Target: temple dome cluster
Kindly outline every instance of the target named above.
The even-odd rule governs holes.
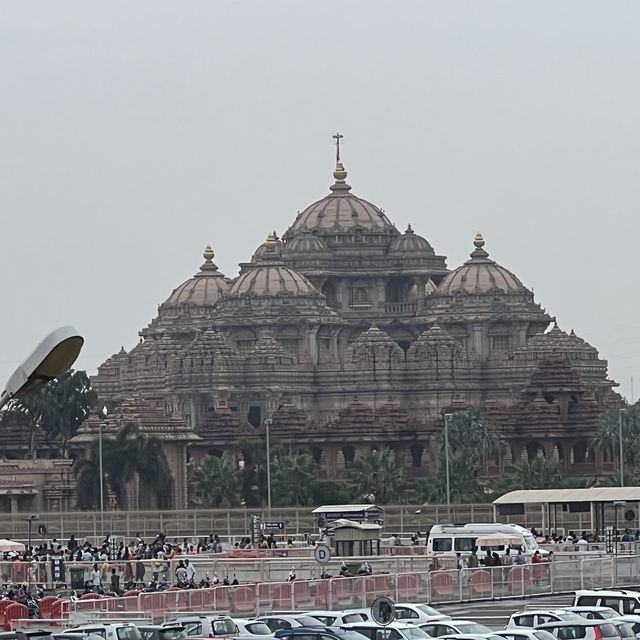
[[[372,447],[391,446],[398,462],[411,468],[411,478],[429,475],[439,460],[438,440],[444,413],[472,407],[485,413],[507,443],[507,452],[497,466],[488,463],[487,474],[502,473],[523,456],[544,455],[557,461],[564,472],[570,472],[572,460],[590,464],[595,475],[609,464],[601,457],[585,459],[586,443],[595,433],[600,415],[620,400],[607,376],[607,364],[593,347],[574,334],[562,331],[516,275],[489,257],[483,236],[476,234],[470,259],[451,270],[434,247],[434,238],[424,237],[409,226],[403,234],[383,209],[352,193],[343,163],[338,156],[330,193],[301,211],[281,238],[271,232],[233,279],[224,276],[213,262],[213,250],[207,245],[201,270],[174,290],[129,353],[123,349],[100,366],[93,385],[107,406],[126,406],[131,396],[142,397],[151,408],[148,420],[181,427],[172,464],[185,465],[212,452],[242,458],[244,445],[263,436],[265,419],[271,420],[274,437],[309,448],[324,478],[342,479],[355,455]],[[186,491],[176,492],[171,506],[184,507]],[[186,466],[175,477],[187,478]],[[185,437],[185,428],[197,438]]]

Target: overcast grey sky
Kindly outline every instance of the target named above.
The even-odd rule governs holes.
[[[455,267],[468,257],[476,230],[484,233],[491,256],[518,275],[565,330],[573,329],[599,349],[628,397],[633,374],[640,395],[637,265],[640,187],[640,4],[635,0],[531,0],[456,0],[178,1],[3,0],[0,4],[0,206],[2,213],[3,332],[0,376],[4,381],[21,358],[51,327],[72,322],[87,338],[79,366],[90,371],[122,345],[129,349],[173,288],[198,270],[204,245],[211,241],[221,270],[232,277],[273,227],[281,234],[301,208],[327,193],[332,171],[332,132],[345,134],[343,156],[354,192],[380,205],[402,231],[409,222]]]

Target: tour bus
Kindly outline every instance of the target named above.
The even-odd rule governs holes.
[[[481,536],[485,536],[497,533],[519,536],[523,539],[522,551],[529,558],[537,551],[544,556],[548,555],[547,551],[539,548],[533,534],[527,529],[518,525],[495,523],[473,523],[462,525],[435,525],[431,528],[427,542],[427,554],[455,556],[459,552],[462,556],[469,555],[476,546],[476,539]],[[497,553],[501,556],[505,554],[506,545],[488,547],[482,546],[478,548],[478,554],[483,557],[487,551]],[[513,550],[515,545],[510,545]]]

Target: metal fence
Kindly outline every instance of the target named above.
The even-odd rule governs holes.
[[[236,616],[253,616],[275,611],[331,610],[356,607],[368,607],[378,596],[388,596],[399,602],[425,602],[435,604],[497,598],[543,595],[589,588],[630,587],[639,583],[640,556],[583,557],[571,560],[520,566],[478,568],[457,570],[412,571],[345,578],[341,577],[287,582],[260,582],[235,586],[218,586],[206,589],[172,590],[153,592],[133,592],[120,598],[103,598],[90,593],[75,602],[53,598],[41,612],[44,618],[63,618],[75,623],[110,612],[112,616],[118,613],[144,612],[155,620],[163,620],[175,613],[211,612],[228,612]]]
[[[102,539],[107,533],[130,540],[138,533],[145,538],[154,538],[160,531],[172,539],[196,538],[214,534],[236,539],[247,534],[251,515],[261,515],[263,519],[281,521],[287,526],[283,536],[293,536],[315,531],[317,527],[310,508],[274,508],[269,511],[257,509],[196,509],[177,511],[132,511],[41,513],[32,525],[33,541],[57,539],[66,541],[72,533],[78,538]],[[434,524],[445,522],[494,522],[493,506],[489,504],[451,505],[450,517],[446,505],[388,505],[384,507],[385,529],[388,533],[425,531]],[[0,520],[0,537],[26,541],[28,534],[27,514],[19,513],[6,514]],[[558,532],[573,530],[579,532],[591,529],[590,513],[558,513]],[[540,528],[542,521],[541,507],[537,505],[526,505],[524,514],[515,516],[500,516],[499,521],[519,524],[528,528]],[[614,523],[615,512],[613,507],[607,507],[606,520]],[[640,523],[637,519],[624,524],[631,528],[640,528]],[[46,525],[46,536],[37,535],[38,525]]]

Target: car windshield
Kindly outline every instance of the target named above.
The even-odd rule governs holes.
[[[213,629],[215,635],[235,635],[237,632],[235,623],[230,619],[222,619],[213,621],[212,625]]]
[[[538,640],[555,640],[555,636],[549,632],[544,630],[538,630],[533,633],[534,637]]]
[[[139,630],[134,626],[124,626],[116,628],[116,633],[118,640],[141,640],[141,636]]]
[[[456,626],[461,633],[470,634],[490,634],[491,630],[487,627],[483,625],[476,623],[463,623],[459,624],[456,624]]]
[[[295,620],[303,626],[327,626],[323,622],[316,618],[311,616],[306,616],[295,616]]]
[[[418,627],[407,627],[406,629],[402,629],[401,632],[402,635],[410,640],[424,640],[430,637],[423,630]]]
[[[252,622],[245,625],[246,630],[250,633],[256,635],[270,635],[271,631],[267,625],[263,622]]]
[[[320,614],[313,614],[310,616],[320,621],[323,625],[330,626],[335,622],[336,618],[335,616],[324,615]]]
[[[619,635],[614,624],[608,623],[604,624],[599,624],[598,627],[603,637],[614,638]]]
[[[429,616],[433,616],[440,615],[440,613],[435,609],[427,605],[417,605],[416,608],[420,611],[424,613]]]
[[[158,631],[158,633],[160,640],[180,640],[184,638],[187,638],[187,634],[185,628],[166,628]]]
[[[605,609],[595,612],[595,617],[602,619],[606,619],[613,618],[619,616],[619,612],[612,610],[614,609]]]

